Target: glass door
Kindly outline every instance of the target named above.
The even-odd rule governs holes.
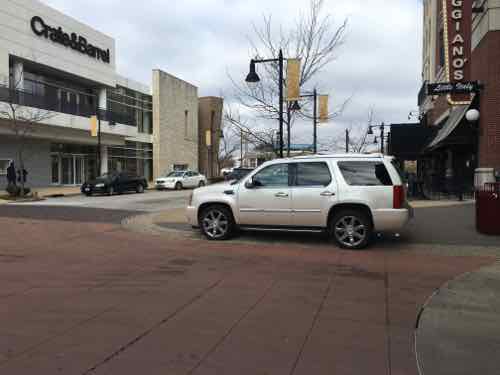
[[[60,184],[60,159],[59,155],[51,155],[51,167],[52,175],[51,180],[52,184]]]
[[[62,176],[61,183],[64,185],[73,185],[74,183],[74,161],[73,156],[62,156],[61,159],[61,178]]]
[[[75,174],[75,179],[74,183],[77,185],[81,185],[84,182],[85,178],[85,158],[82,156],[74,156]]]

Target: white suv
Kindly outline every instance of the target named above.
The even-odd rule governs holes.
[[[211,240],[226,240],[238,229],[304,231],[328,231],[340,247],[354,249],[361,249],[368,245],[374,232],[389,231],[395,232],[401,229],[413,215],[411,207],[407,204],[403,180],[393,158],[377,154],[349,154],[345,155],[318,155],[275,160],[265,163],[240,181],[222,184],[196,189],[191,195],[187,209],[188,222],[194,227],[199,227],[206,237]]]

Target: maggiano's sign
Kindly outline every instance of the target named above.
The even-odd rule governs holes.
[[[471,48],[472,26],[472,0],[443,0],[444,32],[444,39],[446,67],[448,82],[457,86],[468,83],[471,77]],[[453,105],[468,104],[471,102],[471,95],[462,93],[452,93],[448,95],[448,102]]]
[[[36,16],[31,19],[31,29],[36,35],[50,40],[72,49],[108,64],[110,63],[110,53],[109,49],[104,50],[93,45],[87,42],[86,38],[75,33],[70,34],[63,31],[62,27],[54,27],[47,25],[41,17]]]

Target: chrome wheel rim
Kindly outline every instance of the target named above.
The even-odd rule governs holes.
[[[109,195],[113,195],[114,193],[114,188],[112,187],[110,187],[109,191]]]
[[[334,234],[337,240],[343,245],[347,247],[354,247],[358,246],[365,240],[367,233],[365,225],[357,217],[353,216],[344,216],[338,220],[335,224],[334,230]]]
[[[206,184],[202,181],[199,182],[199,187],[202,187]]]
[[[229,226],[229,221],[225,214],[219,210],[214,209],[207,212],[203,218],[202,223],[204,231],[210,238],[215,239],[222,238],[227,234]]]
[[[138,185],[138,188],[137,189],[139,193],[142,193],[144,191],[144,187],[142,185]]]

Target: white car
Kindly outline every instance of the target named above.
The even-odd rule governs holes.
[[[174,171],[169,173],[166,177],[161,177],[156,179],[155,183],[156,189],[160,190],[167,189],[171,189],[180,190],[186,188],[193,188],[202,187],[207,184],[207,180],[205,176],[196,172],[192,171]]]
[[[238,182],[220,184],[195,190],[190,197],[187,209],[187,218],[192,227],[199,227],[204,235],[211,240],[226,240],[239,229],[317,232],[327,231],[340,247],[352,249],[361,249],[368,245],[374,232],[397,232],[404,227],[413,215],[413,211],[407,202],[404,182],[393,158],[377,154],[349,154],[345,155],[317,155],[275,160],[265,163]]]

